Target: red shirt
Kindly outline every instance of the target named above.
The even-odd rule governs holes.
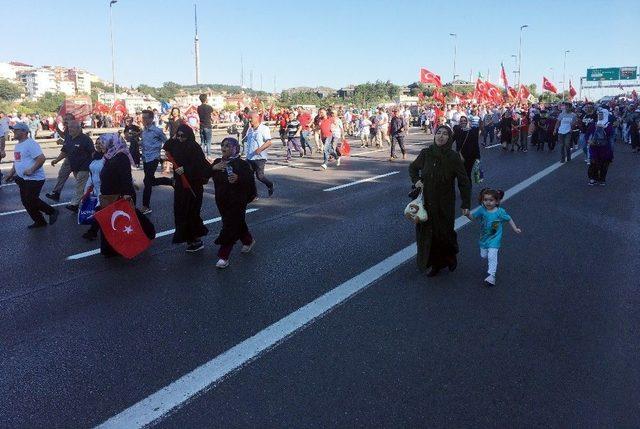
[[[311,121],[311,116],[308,112],[304,112],[299,115],[298,119],[301,125],[303,131],[304,130],[310,130],[309,125]]]
[[[333,123],[333,119],[328,117],[329,118],[322,119],[320,123],[321,135],[324,139],[325,138],[332,136],[332,134],[331,127]]]

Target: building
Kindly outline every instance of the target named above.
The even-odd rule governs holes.
[[[355,94],[355,86],[353,85],[349,85],[349,86],[342,88],[337,91],[337,95],[342,98],[346,98],[351,97]]]
[[[182,108],[187,108],[190,106],[197,106],[201,104],[199,98],[200,93],[196,94],[190,94],[183,92],[177,94],[171,102],[171,104],[177,107]],[[222,95],[207,91],[202,93],[206,93],[208,98],[207,100],[208,104],[215,110],[222,110],[224,107],[225,99]]]
[[[29,98],[34,99],[42,97],[46,92],[50,92],[54,93],[58,91],[58,86],[55,77],[55,73],[51,70],[47,68],[41,68],[20,72],[18,74],[20,82],[24,85]]]
[[[73,81],[67,80],[60,80],[56,82],[57,93],[58,92],[62,93],[68,96],[72,96],[76,95],[75,84]]]
[[[68,68],[66,77],[70,81],[74,82],[74,89],[77,94],[83,93],[87,94],[91,94],[91,88],[92,78],[90,74],[82,70],[74,68],[69,70]]]
[[[15,82],[20,82],[19,76],[18,76],[20,72],[27,71],[34,68],[31,65],[19,62],[0,62],[0,78],[6,79]]]
[[[149,108],[154,109],[161,110],[161,103],[152,96],[136,92],[130,93],[122,93],[116,94],[118,100],[123,100],[129,114],[133,114]],[[114,105],[114,94],[111,92],[103,92],[98,95],[98,101],[110,107]]]

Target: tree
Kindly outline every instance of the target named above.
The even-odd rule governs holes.
[[[41,98],[35,101],[28,101],[21,104],[25,108],[38,113],[42,115],[55,115],[64,101],[66,97],[64,93],[56,93],[46,92]]]
[[[9,81],[5,79],[0,79],[0,100],[9,101],[13,101],[19,98],[23,92],[24,94],[24,89],[19,85]]]

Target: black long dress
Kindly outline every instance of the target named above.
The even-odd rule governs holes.
[[[469,179],[471,179],[471,172],[474,164],[477,159],[480,159],[479,138],[479,128],[471,128],[468,130],[464,130],[459,126],[455,126],[453,130],[454,134],[455,150],[464,157],[463,163]]]
[[[430,267],[440,269],[449,266],[455,261],[458,250],[457,235],[454,227],[456,210],[455,203],[456,198],[455,185],[456,179],[462,200],[461,209],[470,209],[470,200],[471,184],[458,153],[451,149],[451,142],[441,148],[434,144],[430,147],[422,150],[416,159],[410,164],[409,169],[411,180],[414,184],[420,179],[423,184],[423,193],[424,205],[428,215],[428,221],[416,225],[417,245],[417,263],[420,270],[425,270]]]
[[[176,131],[182,131],[187,137],[186,141],[181,141],[174,138],[167,140],[163,147],[166,152],[170,153],[178,165],[184,168],[184,173],[193,192],[183,186],[181,177],[174,172],[174,212],[175,232],[172,239],[172,243],[191,243],[208,234],[208,230],[204,224],[201,215],[204,185],[210,177],[211,166],[196,141],[192,129],[185,125],[180,125]]]
[[[234,173],[238,175],[238,181],[233,184],[229,183],[226,171],[214,171],[212,176],[215,188],[215,200],[222,219],[222,228],[219,235],[215,240],[215,244],[222,245],[232,245],[249,232],[245,219],[245,215],[247,204],[253,200],[257,194],[256,186],[253,171],[249,163],[238,157],[228,160],[227,166],[231,167]],[[214,161],[213,165],[219,164],[223,160],[219,158]]]

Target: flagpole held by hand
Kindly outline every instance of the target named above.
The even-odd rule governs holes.
[[[196,198],[195,192],[193,191],[187,177],[182,173],[183,174],[179,174],[183,188],[189,190],[194,198]],[[172,163],[174,170],[175,171],[182,167],[178,165],[178,164],[173,157],[169,152],[165,150],[165,153],[168,160]]]

